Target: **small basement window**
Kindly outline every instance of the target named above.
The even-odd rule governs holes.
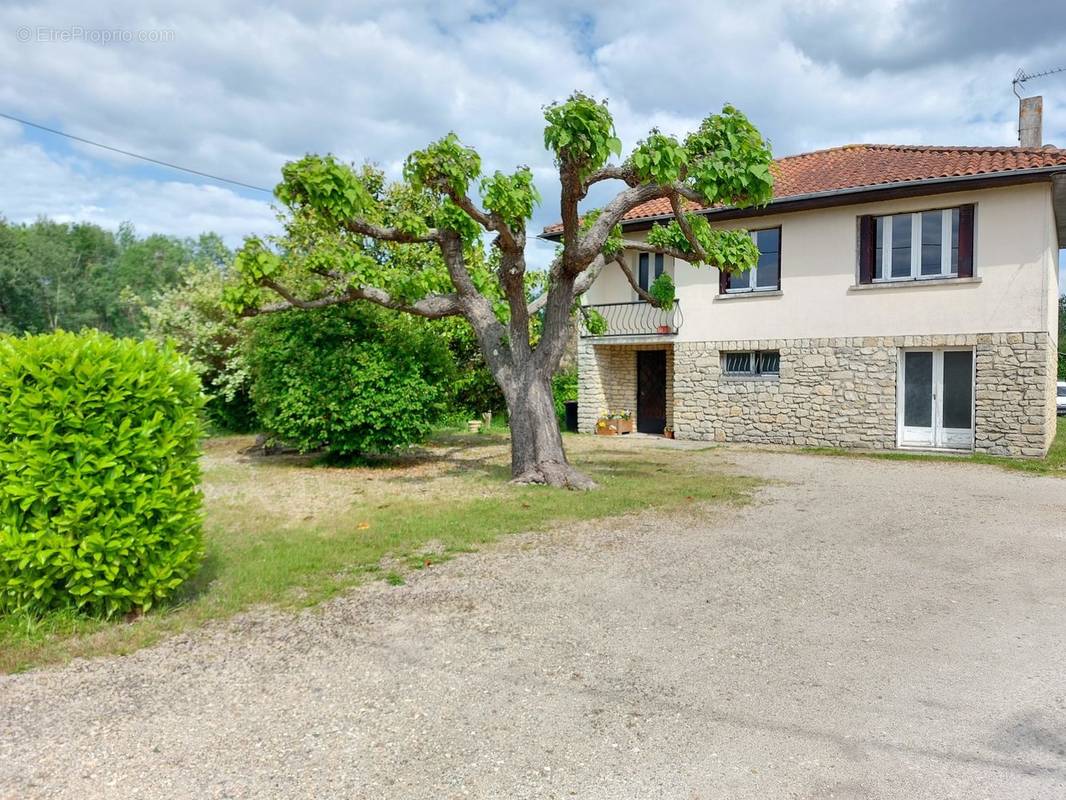
[[[727,352],[722,354],[722,370],[725,375],[736,376],[778,376],[780,369],[780,356],[779,351],[745,351],[741,352]]]

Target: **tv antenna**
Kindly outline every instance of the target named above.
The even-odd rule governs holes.
[[[1054,74],[1066,72],[1066,67],[1060,67],[1034,73],[1028,73],[1019,67],[1012,81],[1012,89],[1018,99],[1023,99],[1018,89],[1026,82],[1038,78]]]

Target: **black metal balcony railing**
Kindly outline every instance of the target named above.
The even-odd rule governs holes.
[[[581,337],[602,337],[675,335],[684,321],[679,302],[675,300],[672,309],[665,310],[642,301],[600,304],[581,306]]]

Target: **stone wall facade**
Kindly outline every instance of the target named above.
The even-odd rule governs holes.
[[[636,349],[668,349],[668,419],[678,439],[884,449],[897,448],[897,378],[901,351],[908,348],[973,348],[975,354],[974,451],[998,455],[1043,456],[1055,435],[1055,386],[1056,342],[1047,332],[700,342],[676,342],[671,345],[610,344],[584,339],[579,346],[579,430],[591,433],[601,410],[636,407]],[[780,371],[778,376],[730,376],[722,373],[722,352],[772,350],[780,352]]]
[[[975,451],[998,455],[1017,455],[1038,457],[1044,455],[1054,438],[1056,429],[1055,398],[1057,342],[1045,332],[977,335],[975,404],[976,408]]]
[[[838,446],[882,449],[896,446],[895,420],[897,351],[891,341],[880,338],[838,339],[748,340],[676,344],[675,357],[675,435],[682,439],[768,443],[807,446]],[[731,376],[722,374],[722,351],[774,350],[780,353],[779,376]]]
[[[579,433],[593,433],[600,414],[607,411],[630,410],[637,417],[637,350],[666,350],[666,407],[667,425],[672,424],[674,375],[673,343],[648,344],[625,342],[604,343],[590,338],[582,338],[579,343],[577,356],[579,373],[578,420]]]

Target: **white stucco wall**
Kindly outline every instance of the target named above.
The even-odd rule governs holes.
[[[907,335],[1028,331],[1056,332],[1058,246],[1049,183],[1033,184],[773,215],[751,220],[720,223],[721,227],[765,228],[781,225],[781,295],[718,299],[718,272],[712,268],[695,268],[683,261],[671,265],[685,321],[675,341]],[[910,283],[889,288],[853,289],[857,281],[857,218],[863,214],[886,214],[956,206],[975,202],[974,276],[980,281],[954,284]],[[633,301],[633,292],[617,265],[607,266],[586,297],[587,304]]]
[[[1059,247],[1066,246],[1066,242],[1059,242],[1057,225],[1054,212],[1047,216],[1047,237],[1050,245],[1046,254],[1045,270],[1047,274],[1045,298],[1046,306],[1044,310],[1049,328],[1046,329],[1057,346],[1058,338],[1058,306],[1061,293],[1059,265]]]

